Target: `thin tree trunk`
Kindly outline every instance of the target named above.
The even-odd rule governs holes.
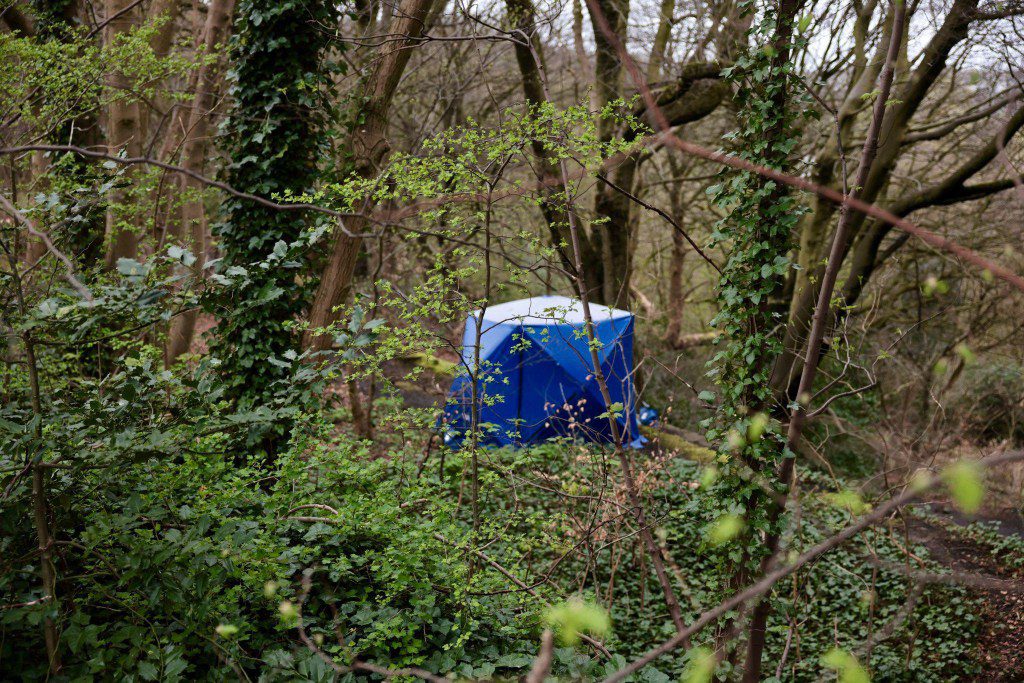
[[[107,107],[107,127],[108,149],[111,154],[123,153],[129,157],[142,156],[142,146],[139,106],[130,94],[131,81],[116,68],[107,75],[106,84],[115,98]],[[112,269],[120,258],[137,258],[139,243],[138,230],[121,220],[117,210],[127,201],[127,194],[123,188],[111,192],[110,201],[111,207],[107,209],[106,220],[107,250],[106,265]],[[128,32],[137,25],[138,7],[132,7],[133,0],[105,0],[105,17],[112,18],[103,30],[104,43],[111,46],[120,34]],[[134,174],[129,169],[123,178],[130,180]]]
[[[37,536],[42,586],[42,598],[47,612],[56,611],[56,570],[53,560],[52,548],[53,542],[48,523],[48,505],[46,495],[46,472],[41,463],[37,462],[32,467],[33,514]],[[38,371],[33,339],[25,334],[24,343],[29,374],[32,407],[37,419],[36,424],[36,441],[42,443],[42,412]],[[50,673],[55,675],[60,673],[62,667],[59,649],[59,639],[54,619],[49,615],[44,618],[44,638]]]
[[[515,29],[514,50],[520,73],[525,101],[529,107],[535,107],[546,102],[541,71],[544,64],[543,47],[537,33],[535,10],[532,0],[506,0],[506,10],[508,21]],[[566,190],[550,150],[546,148],[542,140],[534,139],[531,145],[532,152],[537,159],[536,170],[542,199],[540,208],[548,227],[553,246],[558,249],[562,265],[570,274],[576,268],[570,245],[567,211],[565,204]],[[600,264],[599,255],[589,241],[585,233],[579,235],[584,264]],[[600,279],[591,278],[591,284],[599,287]]]
[[[30,267],[45,255],[47,251],[45,243],[40,239],[29,236],[27,239],[26,258],[26,267]],[[37,151],[32,153],[31,162],[31,175],[33,181],[37,181],[45,175],[49,166],[46,155],[43,152]],[[45,192],[44,186],[36,184],[36,190],[39,192]],[[12,168],[12,183],[16,170]]]
[[[194,102],[189,112],[182,162],[185,168],[202,172],[209,148],[210,118],[214,105],[218,72],[214,64],[204,63],[197,72]],[[192,276],[197,279],[201,276],[206,258],[208,224],[202,197],[203,185],[189,176],[181,176],[181,188],[184,199],[180,211],[180,229],[190,231],[191,249],[196,258]],[[206,54],[210,54],[226,37],[234,10],[235,0],[212,0],[209,5],[203,35],[203,44]],[[174,318],[171,324],[165,351],[165,361],[168,366],[191,348],[198,314],[198,310],[192,309]]]
[[[434,0],[403,0],[387,31],[391,35],[406,36],[402,40],[385,42],[374,60],[375,67],[363,83],[361,96],[353,99],[359,103],[359,114],[363,122],[352,131],[347,146],[356,174],[365,178],[373,177],[390,152],[385,138],[388,122],[388,112],[395,92],[411,55],[411,49],[418,41],[426,18]],[[318,333],[337,320],[336,308],[346,302],[351,292],[353,276],[363,241],[358,235],[366,227],[366,219],[360,215],[345,219],[343,229],[336,230],[327,263],[322,272],[308,317],[310,328],[303,337],[304,348],[323,350],[330,346],[332,335]],[[364,212],[373,208],[365,206]]]
[[[662,0],[658,20],[658,27],[656,31],[647,67],[647,78],[650,83],[660,81],[662,69],[665,59],[668,42],[671,35],[676,0]]]
[[[821,345],[830,316],[832,296],[843,260],[852,223],[853,212],[845,205],[840,208],[840,219],[832,240],[829,256],[815,306],[808,346],[808,354],[803,367],[797,394],[798,405],[791,412],[787,436],[787,450],[795,453],[798,448],[809,406],[799,404],[804,403],[812,390],[820,357]],[[886,60],[880,78],[879,94],[876,99],[872,118],[863,147],[858,174],[851,194],[858,198],[872,166],[877,151],[879,137],[893,80],[896,60],[899,52],[905,18],[905,0],[893,0],[894,7],[893,24]],[[743,679],[744,683],[757,683],[760,679],[761,662],[766,638],[767,619],[771,610],[771,596],[764,596],[752,612],[745,671]],[[781,534],[773,528],[765,542],[769,552],[762,564],[763,574],[769,571],[777,553]],[[793,479],[794,459],[790,457],[783,460],[779,477],[782,484],[788,488]],[[785,507],[775,502],[768,517],[777,524]]]

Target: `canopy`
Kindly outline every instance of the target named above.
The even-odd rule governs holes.
[[[611,430],[606,417],[599,417],[608,410],[596,380],[586,336],[581,301],[560,296],[544,296],[509,302],[486,308],[481,322],[479,310],[468,316],[463,339],[462,358],[463,372],[454,381],[443,419],[456,433],[468,430],[472,423],[473,376],[476,365],[475,349],[479,343],[479,367],[477,387],[482,442],[497,445],[518,445],[538,443],[560,435],[595,441],[611,441]],[[613,404],[621,404],[620,429],[624,443],[641,444],[635,411],[635,396],[632,384],[633,317],[629,312],[590,304],[600,362]]]

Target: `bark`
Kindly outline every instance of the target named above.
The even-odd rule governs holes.
[[[602,221],[594,230],[602,230],[602,238],[596,241],[601,245],[601,263],[599,267],[591,264],[588,270],[588,279],[601,275],[600,303],[619,308],[628,308],[636,238],[636,218],[633,211],[633,199],[606,183],[599,187],[595,203],[595,211]],[[728,86],[716,77],[721,68],[716,64],[691,64],[683,68],[681,76],[674,82],[656,92],[658,106],[672,128],[704,118],[715,110],[728,92]],[[633,194],[643,156],[638,152],[627,156],[610,174],[610,179],[615,186]],[[620,136],[626,141],[632,141],[636,135],[630,131],[616,130],[611,134]],[[642,106],[633,113],[644,119],[646,112]]]
[[[673,230],[670,260],[670,270],[668,288],[668,302],[666,308],[668,319],[665,338],[669,345],[676,349],[681,333],[685,299],[683,288],[684,264],[689,248],[681,230]],[[670,207],[672,218],[678,223],[682,216],[684,202],[681,191],[682,182],[677,182],[669,187],[670,197]],[[667,159],[673,178],[681,178],[687,165],[681,164],[676,155],[670,155]]]
[[[982,170],[998,155],[1000,147],[1024,127],[1024,107],[1019,107],[991,140],[943,180],[919,191],[902,197],[886,208],[897,216],[905,217],[916,211],[929,207],[976,200],[1013,188],[1021,179],[1010,178],[982,183],[968,184],[969,180]],[[842,288],[842,301],[847,308],[856,304],[871,276],[884,261],[879,255],[880,245],[893,229],[888,223],[873,221],[866,226],[857,242],[853,245],[850,256],[850,267]]]
[[[23,36],[34,36],[36,32],[35,23],[31,17],[15,5],[11,4],[0,11],[0,20],[9,30],[19,32]]]
[[[671,33],[676,0],[662,0],[659,12],[658,27],[655,33],[647,68],[647,78],[649,82],[657,82],[661,77],[661,73],[666,54],[666,50]]]
[[[590,288],[588,294],[593,301],[628,309],[631,289],[632,255],[635,248],[635,217],[632,213],[632,199],[608,185],[602,185],[595,196],[595,213],[601,219],[592,226],[589,235],[582,229],[577,231],[583,272]],[[716,64],[694,64],[684,67],[678,79],[656,91],[658,103],[671,125],[676,126],[702,118],[718,107],[728,89],[717,77],[721,67]],[[531,107],[546,101],[543,88],[543,53],[536,37],[535,10],[531,0],[505,0],[509,21],[517,30],[516,56],[526,101]],[[553,242],[559,249],[563,267],[572,274],[578,267],[569,247],[564,185],[559,182],[556,164],[541,142],[535,140],[533,152],[538,161],[537,174],[545,193],[540,205]],[[622,86],[622,66],[613,40],[602,31],[595,31],[596,57],[596,83],[593,106],[596,110],[625,95]],[[601,0],[596,6],[620,40],[624,38],[629,7],[628,0]],[[626,158],[609,173],[612,184],[627,192],[633,191],[642,156],[638,153]],[[649,63],[661,63],[669,36],[673,0],[664,0],[662,20]],[[634,138],[633,132],[622,130],[614,120],[598,119],[598,135],[607,142],[620,135],[628,140]],[[574,31],[578,60],[586,60],[582,48],[582,17]],[[644,108],[640,107],[633,113],[642,118],[646,115]],[[580,215],[572,218],[579,224]]]
[[[831,316],[831,303],[853,221],[854,214],[846,205],[840,208],[840,218],[830,246],[829,256],[817,296],[808,346],[808,355],[804,363],[797,392],[799,402],[812,391],[820,358],[821,344]],[[865,138],[858,172],[852,193],[859,199],[877,152],[879,137],[893,80],[902,37],[906,6],[903,0],[894,0],[893,29],[890,34],[885,63],[880,76],[879,94],[874,104],[872,118]],[[771,609],[771,599],[762,599],[752,611],[746,663],[743,679],[744,683],[757,683],[760,679],[761,663],[766,637],[766,628]],[[777,529],[786,505],[773,502],[769,512],[771,524],[766,543],[769,552],[762,563],[762,574],[769,572],[778,550],[782,532]],[[798,405],[790,414],[787,437],[787,451],[795,453],[800,444],[808,407]],[[787,493],[793,479],[794,458],[785,458],[781,466],[779,480]]]
[[[891,12],[887,18],[883,35],[872,58],[868,60],[864,53],[872,15],[877,2],[873,2],[858,12],[854,32],[855,42],[853,84],[840,104],[835,115],[835,128],[815,159],[812,178],[816,184],[831,187],[845,183],[848,168],[840,168],[840,146],[849,142],[853,134],[855,124],[866,105],[862,96],[870,92],[877,80],[890,40],[893,23]],[[799,231],[800,240],[796,258],[800,268],[796,271],[793,289],[796,294],[803,293],[811,281],[821,281],[818,269],[822,255],[822,246],[837,210],[835,203],[821,197],[814,197],[812,212],[803,218]]]
[[[590,254],[583,252],[581,262],[591,287],[595,290],[594,301],[614,306],[618,295],[628,302],[628,220],[611,196],[615,192],[605,188],[595,196],[594,210],[599,220],[591,226],[590,241],[593,248]],[[595,0],[587,3],[592,25],[596,27],[605,23],[611,35],[602,30],[595,29],[595,97],[598,111],[622,96],[623,66],[616,47],[616,41],[625,46],[630,0]],[[623,161],[624,169],[620,167],[611,172],[617,185],[631,192],[636,158]],[[609,142],[620,132],[617,122],[607,117],[599,117],[597,121],[597,135],[602,142]]]
[[[572,32],[573,36],[573,46],[577,62],[580,68],[580,80],[588,89],[588,100],[592,111],[595,112],[599,109],[595,92],[593,87],[595,78],[593,64],[586,51],[583,33],[583,21],[582,0],[573,0],[572,10],[573,14]]]
[[[165,17],[164,22],[154,34],[150,41],[150,45],[155,55],[164,57],[168,55],[173,44],[176,32],[176,24],[181,12],[185,0],[156,0],[148,13],[151,17]]]
[[[206,62],[197,70],[194,89],[195,98],[189,111],[181,164],[186,168],[202,173],[209,148],[210,118],[218,90],[219,71],[214,64]],[[192,276],[199,280],[206,258],[208,224],[202,197],[203,185],[193,178],[181,175],[180,185],[184,198],[180,211],[180,230],[188,230],[191,238],[191,250],[196,258]],[[227,37],[236,0],[211,0],[207,12],[202,41],[206,54],[210,54]],[[168,366],[191,348],[199,310],[190,309],[172,320],[165,349],[165,362]]]
[[[354,98],[362,121],[350,134],[345,150],[353,165],[353,173],[368,178],[376,174],[390,151],[386,138],[389,111],[393,97],[411,54],[411,48],[419,42],[425,20],[434,0],[404,0],[388,28],[388,34],[406,36],[401,40],[385,42],[373,60],[374,66],[361,84],[359,96]],[[333,336],[317,332],[337,320],[336,308],[345,303],[351,292],[353,275],[361,249],[361,238],[356,236],[367,225],[364,217],[351,217],[345,220],[344,229],[335,232],[327,263],[323,269],[309,314],[309,329],[303,337],[303,347],[321,351],[329,347]]]
[[[566,187],[562,184],[556,161],[541,139],[533,139],[531,148],[536,160],[535,170],[541,193],[540,207],[554,245],[559,251],[561,262],[566,271],[571,273],[575,271],[575,263],[571,251],[568,227]],[[506,0],[506,9],[509,22],[516,30],[514,51],[521,78],[524,97],[527,105],[532,108],[547,102],[543,78],[544,59],[535,21],[535,11],[531,0]],[[594,249],[585,233],[580,235],[581,247],[585,262],[593,262],[596,257]]]
[[[887,187],[904,146],[903,139],[908,131],[911,120],[942,73],[953,48],[967,37],[970,23],[975,17],[979,0],[955,0],[942,25],[926,46],[918,62],[920,66],[911,74],[895,96],[898,103],[888,109],[881,125],[878,153],[866,174],[860,198],[869,203],[875,203]],[[809,328],[816,298],[816,288],[805,286],[794,291],[786,333],[784,352],[773,370],[772,387],[781,406],[788,404],[793,395],[797,372],[796,363],[804,346],[805,333]],[[861,232],[866,220],[865,214],[854,212],[850,218],[849,231],[854,244],[861,244]],[[812,263],[820,263],[825,254],[813,250],[807,260]],[[815,269],[815,279],[819,280],[823,269],[819,264]],[[850,248],[849,243],[841,256],[845,259]],[[827,225],[827,220],[817,220],[821,228]],[[823,209],[821,211],[834,212],[835,208]]]
[[[41,463],[36,462],[32,469],[33,515],[39,550],[40,576],[42,583],[42,598],[46,605],[47,612],[56,612],[56,570],[53,560],[53,541],[48,522],[49,508],[46,491],[46,471]],[[35,434],[36,440],[41,443],[43,437],[42,426],[43,421],[38,370],[34,342],[30,336],[24,335],[24,346],[29,374],[32,408],[37,418]],[[54,619],[48,614],[43,621],[44,638],[50,674],[58,675],[62,668],[59,646],[59,637]]]
[[[142,147],[139,104],[131,98],[130,90],[132,83],[123,73],[116,69],[107,75],[106,85],[115,98],[108,106],[106,127],[109,154],[117,154],[123,152],[127,157],[142,156]],[[106,220],[107,252],[106,263],[108,268],[113,268],[121,257],[134,259],[138,256],[139,236],[136,228],[119,218],[117,208],[127,201],[127,194],[122,188],[111,192],[110,203],[115,206],[107,210]],[[104,44],[112,44],[120,34],[128,32],[137,25],[140,15],[137,7],[129,8],[134,0],[105,0],[105,17],[114,17],[103,29]],[[133,173],[129,169],[123,177],[129,183]]]
[[[47,172],[49,165],[46,155],[42,151],[37,151],[32,153],[31,164],[31,174],[34,179],[39,179],[36,184],[39,192],[44,192],[46,189],[42,180]],[[30,236],[27,241],[26,258],[26,267],[31,267],[43,257],[48,252],[45,244],[41,239],[33,238]]]

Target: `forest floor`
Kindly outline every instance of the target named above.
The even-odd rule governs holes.
[[[932,519],[909,514],[906,518],[910,541],[924,546],[934,561],[950,570],[999,579],[1024,582],[1024,567],[1015,567],[990,546],[967,537],[956,530],[976,521],[995,522],[1000,535],[1024,539],[1024,515],[1011,507],[989,511],[983,515],[967,518],[943,503],[933,503],[927,507]],[[981,603],[981,623],[978,638],[978,655],[982,671],[974,680],[979,683],[1024,683],[1024,591],[1010,591],[972,587],[970,591]],[[413,383],[403,379],[419,363],[411,359],[402,359],[389,364],[386,373],[398,389],[406,406],[417,408],[436,408],[440,406],[450,380],[446,373],[435,373],[433,366]],[[202,353],[207,350],[202,333],[213,327],[211,320],[201,320],[193,352]],[[444,361],[455,362],[458,356],[445,354]],[[345,392],[339,391],[339,399],[346,404]]]
[[[930,512],[937,517],[937,521],[912,516],[908,518],[908,531],[911,539],[927,548],[932,559],[954,572],[964,572],[1014,581],[1024,581],[1024,569],[1013,567],[989,547],[956,532],[957,528],[978,520],[998,523],[998,533],[1024,539],[1024,519],[1018,511],[1010,509],[991,511],[986,515],[969,519],[940,505],[932,505]],[[981,622],[978,643],[982,673],[974,680],[987,683],[1019,683],[1024,680],[1024,593],[971,587],[971,593],[981,601]]]

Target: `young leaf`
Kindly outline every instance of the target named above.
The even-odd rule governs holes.
[[[947,467],[942,474],[942,478],[949,489],[955,503],[962,511],[968,514],[973,514],[979,509],[984,498],[985,490],[980,466],[975,461],[962,460]]]

